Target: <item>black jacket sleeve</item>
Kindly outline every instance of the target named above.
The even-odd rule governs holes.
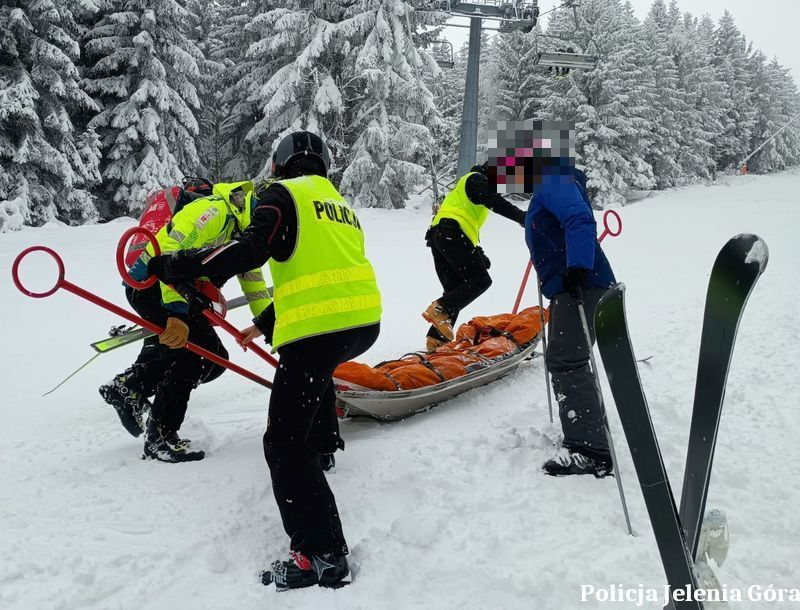
[[[276,184],[266,190],[255,203],[250,226],[237,239],[217,248],[204,248],[179,251],[170,255],[153,257],[148,263],[148,271],[157,275],[163,281],[170,283],[205,276],[230,276],[261,267],[271,257],[293,246],[296,239],[296,219],[292,218],[294,227],[288,227],[286,221],[287,200],[292,205],[290,194],[282,187]]]
[[[274,329],[276,318],[274,306],[274,302],[264,309],[260,315],[253,319],[254,324],[263,335],[266,343],[271,344],[272,342]]]
[[[506,200],[500,195],[491,191],[487,177],[479,173],[471,175],[467,180],[465,186],[467,196],[474,204],[483,205],[492,211],[523,226],[525,221],[525,212],[513,204]]]

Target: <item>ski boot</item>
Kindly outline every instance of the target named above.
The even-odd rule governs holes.
[[[134,437],[139,437],[144,430],[143,418],[146,411],[150,409],[151,405],[136,382],[133,368],[129,368],[124,372],[116,376],[113,380],[99,388],[100,395],[107,404],[113,406],[124,428]]]
[[[422,316],[425,320],[432,324],[437,331],[448,341],[452,341],[454,337],[452,322],[449,315],[440,305],[438,301],[434,301],[423,313]]]
[[[543,469],[546,474],[552,476],[559,476],[591,474],[598,478],[602,478],[611,474],[613,469],[612,459],[609,452],[597,452],[589,450],[570,449],[563,446],[553,459],[549,460],[543,465]]]
[[[331,588],[338,588],[351,583],[344,580],[349,574],[349,567],[346,557],[342,555],[338,556],[331,553],[322,555],[313,555],[309,557],[297,551],[291,551],[291,560],[278,560],[272,563],[269,569],[261,573],[261,582],[266,586],[274,583],[278,591],[308,587],[316,585]]]
[[[204,451],[192,449],[190,440],[180,438],[176,431],[162,432],[153,420],[149,418],[147,428],[142,459],[153,459],[170,463],[177,463],[202,460],[205,456]]]
[[[440,347],[448,343],[448,339],[444,337],[435,327],[430,329],[426,338],[426,351],[429,353],[433,352]]]

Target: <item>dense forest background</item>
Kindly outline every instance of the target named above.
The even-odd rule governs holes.
[[[184,175],[201,175],[216,180],[264,176],[275,142],[284,134],[301,128],[316,131],[326,139],[334,156],[332,179],[357,206],[399,208],[430,182],[432,171],[445,182],[454,176],[466,64],[466,50],[457,51],[453,69],[440,69],[432,52],[447,15],[424,9],[432,2],[392,0],[23,0],[0,3],[0,232],[57,220],[75,225],[140,213],[149,192],[179,182]],[[630,189],[659,189],[715,179],[716,173],[735,170],[746,155],[800,114],[800,96],[788,69],[749,44],[727,11],[718,22],[681,11],[676,1],[655,0],[645,21],[638,21],[630,5],[618,0],[583,0],[577,25],[570,10],[555,11],[543,30],[485,35],[481,64],[480,143],[491,120],[567,120],[576,123],[578,165],[586,171],[596,207],[622,202]],[[797,120],[748,162],[750,172],[772,172],[800,163],[800,124]],[[534,63],[535,52],[569,46],[599,54],[597,68],[559,78]]]

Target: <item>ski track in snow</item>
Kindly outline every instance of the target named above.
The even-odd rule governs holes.
[[[0,473],[0,608],[191,608],[195,609],[316,608],[521,608],[552,609],[628,607],[624,604],[580,603],[580,584],[662,587],[664,576],[628,449],[605,381],[604,388],[636,537],[627,536],[614,480],[547,478],[538,470],[561,433],[549,421],[540,359],[525,363],[511,376],[405,421],[385,425],[364,419],[342,422],[347,451],[337,454],[337,471],[330,476],[350,546],[355,584],[335,592],[316,588],[279,595],[258,583],[258,572],[286,552],[288,541],[281,527],[261,449],[268,396],[262,389],[232,374],[195,391],[183,432],[207,450],[206,461],[174,466],[140,460],[141,440],[128,437],[96,388],[134,360],[137,348],[127,347],[101,357],[50,397],[40,395],[93,354],[87,343],[102,337],[117,318],[64,292],[36,301],[19,294],[9,279],[12,260],[26,245],[48,244],[64,256],[67,279],[126,306],[113,258],[116,240],[130,219],[102,225],[68,229],[53,225],[0,237],[0,294],[4,303]],[[624,234],[603,243],[619,280],[626,282],[629,322],[637,357],[655,356],[639,367],[676,499],[681,487],[707,279],[716,253],[728,238],[740,232],[757,232],[768,244],[771,260],[744,313],[730,375],[707,506],[728,512],[732,549],[718,576],[727,587],[800,587],[797,553],[800,539],[796,525],[798,433],[795,369],[800,349],[797,231],[800,226],[800,171],[768,176],[728,177],[715,186],[675,189],[622,209]],[[423,238],[428,212],[361,210],[369,254],[377,269],[385,307],[381,338],[364,360],[375,362],[422,346],[426,326],[419,313],[440,292]],[[493,286],[461,318],[510,310],[526,261],[522,230],[496,216],[488,221],[483,244],[492,261]],[[53,276],[50,263],[38,255],[22,268],[34,289],[43,289]],[[271,376],[265,365],[226,340],[233,358]],[[230,318],[241,327],[248,322],[248,312],[235,311]],[[537,302],[532,283],[525,302]]]

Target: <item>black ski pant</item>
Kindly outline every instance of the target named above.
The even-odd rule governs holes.
[[[435,270],[444,290],[443,294],[438,300],[441,307],[449,313],[451,320],[454,324],[462,310],[487,290],[491,285],[492,281],[488,271],[490,264],[482,249],[473,245],[455,220],[443,219],[435,226],[430,228],[426,236],[427,242],[432,251]],[[427,336],[444,339],[432,325]]]
[[[564,435],[564,446],[570,449],[582,449],[589,452],[608,453],[608,445],[602,411],[589,361],[589,350],[580,318],[576,301],[567,293],[558,293],[550,301],[546,363],[552,378],[552,385],[559,407],[559,413]],[[593,323],[594,313],[600,298],[606,292],[605,288],[583,288],[583,295],[585,311],[593,346],[595,340]]]
[[[308,556],[329,553],[344,555],[348,553],[335,500],[319,461],[319,453],[332,453],[345,445],[340,439],[335,406],[335,391],[332,375],[338,365],[360,355],[372,346],[378,336],[380,324],[310,337],[279,347],[280,362],[274,378],[270,401],[267,427],[263,440],[265,456],[270,470],[273,490],[285,531],[291,537],[290,548]]]
[[[138,357],[132,368],[136,382],[145,397],[154,395],[150,417],[164,432],[178,432],[184,420],[191,391],[201,383],[212,381],[221,375],[225,369],[185,349],[171,349],[159,344],[157,335],[146,339]],[[137,290],[126,286],[126,297],[133,308],[140,316],[155,324],[164,327],[171,314],[161,303],[161,287],[157,284],[145,290]],[[190,310],[186,321],[189,327],[189,341],[227,359],[228,353],[212,326],[201,313]]]

